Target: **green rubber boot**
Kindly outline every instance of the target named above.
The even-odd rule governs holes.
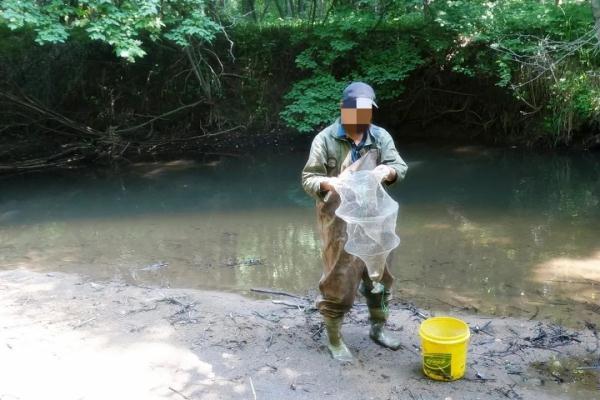
[[[328,348],[333,358],[341,362],[353,362],[354,358],[342,339],[341,330],[343,319],[343,317],[335,318],[324,317],[323,316],[328,338]]]
[[[389,330],[385,329],[385,323],[387,319],[387,313],[380,308],[369,308],[371,327],[369,337],[376,343],[392,350],[398,350],[401,346],[400,340],[391,335]]]

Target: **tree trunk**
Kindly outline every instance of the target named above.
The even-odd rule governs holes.
[[[250,17],[256,24],[257,20],[257,17],[255,7],[255,0],[243,0],[242,5],[243,9],[243,13],[247,16],[251,16]]]
[[[280,18],[284,19],[286,16],[284,11],[279,1],[280,0],[274,0],[274,2],[275,4],[280,17]]]
[[[596,37],[597,37],[599,42],[598,45],[600,48],[600,0],[591,0],[592,9],[595,20]]]
[[[261,23],[264,19],[269,9],[270,5],[270,0],[265,0],[264,5],[264,7],[259,19]]]
[[[424,20],[429,22],[430,21],[433,19],[430,7],[430,0],[423,0],[422,4],[423,6],[423,14]]]
[[[312,0],[310,10],[310,25],[313,25],[315,21],[317,12],[317,0]]]

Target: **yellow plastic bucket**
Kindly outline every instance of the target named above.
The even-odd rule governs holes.
[[[420,326],[419,333],[421,340],[421,345],[423,361],[423,370],[426,376],[434,380],[447,381],[459,379],[464,376],[465,371],[468,346],[468,342],[470,337],[470,330],[468,326],[464,321],[450,317],[433,317],[422,322]]]

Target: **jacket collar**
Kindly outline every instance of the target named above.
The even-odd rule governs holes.
[[[339,117],[338,117],[333,124],[330,132],[331,136],[338,140],[346,141],[347,137],[342,125]],[[364,146],[372,145],[373,141],[372,132],[373,125],[371,123],[367,131],[367,136],[365,140]]]

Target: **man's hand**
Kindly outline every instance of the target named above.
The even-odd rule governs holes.
[[[323,191],[330,191],[335,192],[335,188],[333,184],[331,179],[325,179],[327,180],[323,180],[320,184],[320,190]]]
[[[396,170],[386,165],[381,164],[383,165],[378,165],[373,171],[375,172],[377,176],[379,176],[382,181],[384,180],[390,182],[396,179]]]

